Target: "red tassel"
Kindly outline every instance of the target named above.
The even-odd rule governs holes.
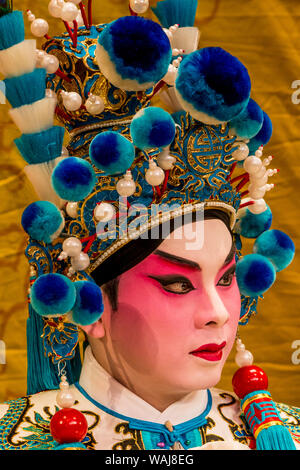
[[[235,163],[233,163],[232,167],[229,174],[226,179],[228,181],[229,181],[236,167],[237,163],[236,161]]]
[[[92,0],[88,0],[88,13],[89,29],[90,29],[93,23],[92,12]]]
[[[249,174],[247,174],[243,179],[237,186],[235,189],[237,190],[235,191],[241,191],[239,190],[249,182]]]

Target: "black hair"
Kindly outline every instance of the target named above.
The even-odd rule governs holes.
[[[166,224],[161,224],[160,229],[160,233],[164,233],[164,237],[158,237],[154,239],[150,236],[147,238],[140,238],[133,240],[121,248],[106,260],[97,268],[93,271],[91,275],[95,281],[103,290],[108,297],[113,310],[117,310],[118,290],[120,275],[127,271],[142,261],[148,256],[155,251],[164,240],[166,236]],[[230,217],[227,213],[218,209],[208,209],[204,211],[204,219],[218,219],[222,220],[232,235],[230,224]],[[178,221],[183,219],[175,218],[168,222],[168,232],[171,233],[178,227]],[[193,212],[189,222],[193,222],[197,220],[197,213]]]

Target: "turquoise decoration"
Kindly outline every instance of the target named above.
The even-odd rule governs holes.
[[[39,68],[30,73],[24,74],[20,76],[6,79],[4,81],[6,88],[6,96],[13,108],[17,108],[22,106],[31,104],[41,99],[45,98],[46,74],[46,70],[42,68]]]
[[[94,283],[87,281],[78,281],[74,283],[76,291],[76,300],[71,313],[73,322],[78,325],[90,325],[96,322],[101,316],[103,312],[104,308],[101,289]]]
[[[243,257],[237,262],[236,269],[236,276],[239,288],[241,294],[251,297],[256,297],[261,295],[268,290],[275,281],[276,277],[276,273],[273,264],[264,256],[257,254],[251,254]]]
[[[154,13],[157,17],[164,28],[169,28],[175,24],[179,24],[181,28],[182,27],[189,27],[194,26],[196,13],[197,10],[198,0],[162,0],[157,3],[156,7],[151,8]]]
[[[253,137],[247,145],[248,145],[250,153],[250,155],[255,154],[255,153],[261,145],[262,146],[266,145],[270,140],[272,135],[272,123],[270,117],[264,112],[263,111],[264,118],[262,127],[258,134]]]
[[[47,201],[38,201],[31,204],[24,210],[21,221],[24,231],[35,240],[41,241],[47,243],[51,243],[62,232],[64,225],[64,219],[59,209],[53,204]]]
[[[67,277],[57,273],[52,273],[50,274],[45,274],[41,276],[36,280],[31,288],[30,297],[32,306],[37,313],[42,316],[54,316],[66,314],[72,309],[76,298],[76,291],[74,285],[71,280],[67,278]]]
[[[81,361],[78,340],[78,329],[75,325],[68,323],[64,323],[61,318],[51,318],[51,320],[46,319],[39,315],[34,309],[31,303],[29,303],[29,317],[27,321],[27,394],[34,394],[46,390],[51,390],[59,388],[58,363],[64,360],[66,365],[65,370],[70,384],[75,383],[79,378],[81,367]],[[51,245],[44,246],[31,239],[26,249],[26,255],[34,272],[30,277],[30,283],[33,284],[37,278],[54,270],[53,260],[48,249]],[[52,249],[61,251],[61,244],[55,244]],[[55,343],[51,344],[51,339],[55,339]]]
[[[117,132],[107,131],[97,135],[91,142],[89,152],[91,160],[95,167],[103,171],[103,175],[115,175],[125,173],[128,168],[132,165],[135,157],[135,150],[133,145],[128,139]]]
[[[0,3],[0,17],[1,17],[10,13],[13,11],[13,1],[11,0],[1,0]]]
[[[96,177],[93,169],[90,163],[78,157],[69,157],[58,163],[52,174],[52,184],[55,191],[61,198],[70,201],[74,201],[76,202],[82,200],[90,194],[93,189],[96,182]]]
[[[249,393],[242,398],[241,403],[241,408],[253,434],[256,438],[256,450],[296,450],[296,446],[288,429],[281,420],[279,413],[273,400],[270,393],[266,390],[258,390]]]
[[[130,132],[134,145],[140,149],[144,150],[154,148],[162,149],[170,145],[173,141],[175,137],[175,122],[169,113],[158,107],[149,107],[140,111],[139,111],[133,119],[130,128]]]
[[[0,51],[7,49],[11,47],[24,41],[25,37],[25,33],[23,17],[23,13],[20,11],[15,11],[0,17]]]
[[[83,443],[79,442],[75,442],[77,443],[72,443],[57,445],[57,446],[53,448],[53,450],[58,451],[63,450],[87,450],[86,446]]]
[[[238,116],[245,108],[248,104],[250,96],[251,84],[248,72],[246,68],[238,59],[219,47],[207,47],[196,51],[186,56],[183,60],[180,65],[175,84],[177,97],[184,110],[188,112],[196,119],[207,124],[219,124],[227,122]]]
[[[266,210],[260,214],[254,214],[246,207],[243,211],[243,209],[238,212],[238,219],[235,226],[235,232],[240,235],[246,238],[256,238],[271,227],[272,221],[272,213],[269,206],[267,206]]]
[[[40,133],[30,134],[22,134],[21,137],[14,140],[15,144],[25,161],[29,164],[36,164],[49,162],[61,156],[65,130],[62,126],[54,126]]]
[[[253,252],[266,257],[271,261],[275,268],[277,272],[278,272],[286,268],[292,261],[294,257],[295,251],[295,246],[292,240],[288,235],[281,231],[272,229],[274,230],[269,230],[261,234],[256,240],[253,248]]]
[[[31,395],[46,390],[53,390],[59,388],[59,381],[57,366],[58,362],[66,361],[66,373],[70,384],[75,383],[79,378],[81,367],[81,362],[78,341],[78,330],[74,325],[65,323],[63,328],[57,329],[54,318],[52,321],[52,326],[45,326],[45,321],[33,308],[29,303],[29,317],[27,320],[27,394]]]
[[[159,24],[147,19],[136,16],[127,16],[118,19],[107,25],[100,34],[96,51],[96,57],[101,71],[106,78],[115,86],[128,91],[142,91],[152,87],[164,77],[168,70],[172,57],[172,52],[169,39]]]
[[[250,139],[257,135],[262,127],[264,118],[262,109],[260,107],[251,97],[247,106],[237,117],[230,121],[229,126],[230,131],[234,133],[239,139]]]

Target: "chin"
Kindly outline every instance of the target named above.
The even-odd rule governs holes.
[[[184,389],[188,393],[198,390],[202,390],[214,387],[220,382],[223,368],[224,365],[223,362],[209,367],[203,367],[199,370],[193,372],[188,375],[184,373],[181,375],[182,379],[180,383],[173,383],[173,389],[177,388]]]

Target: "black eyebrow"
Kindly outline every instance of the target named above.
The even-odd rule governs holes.
[[[155,250],[154,254],[155,254],[167,260],[176,264],[184,265],[190,267],[195,268],[201,272],[201,268],[198,263],[188,259],[180,257],[176,255],[159,250]],[[228,254],[222,267],[224,267],[229,264],[232,260],[234,256],[236,251],[236,247],[234,242],[233,240],[232,245],[229,254]]]

